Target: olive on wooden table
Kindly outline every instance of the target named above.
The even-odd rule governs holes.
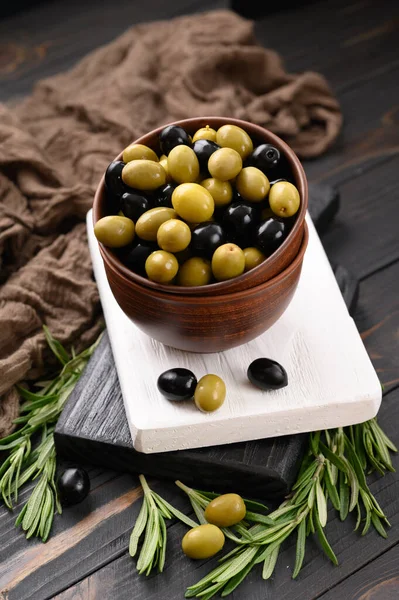
[[[184,183],[177,186],[173,192],[172,197],[172,203],[173,207],[179,216],[190,223],[198,223],[209,220],[212,216],[214,211],[214,201],[210,192],[200,185],[196,183]]]
[[[122,171],[122,179],[125,184],[133,188],[144,191],[149,191],[154,190],[166,183],[166,175],[165,171],[160,163],[150,160],[139,159],[126,163]]]
[[[184,221],[177,219],[170,219],[161,224],[157,232],[157,240],[158,246],[162,249],[172,253],[179,252],[187,248],[191,240],[191,231],[188,225]]]
[[[61,503],[64,506],[68,506],[80,503],[86,498],[90,490],[90,480],[87,472],[83,468],[69,467],[64,470],[59,476],[57,480],[57,487]]]
[[[226,394],[226,387],[224,381],[218,376],[214,374],[207,374],[198,381],[194,394],[194,400],[197,407],[204,412],[212,412],[221,407],[225,400]]]
[[[231,279],[240,275],[244,272],[245,266],[245,258],[243,250],[237,245],[233,243],[227,243],[218,247],[213,254],[211,263],[213,275],[217,281],[223,281]]]
[[[131,192],[125,192],[121,197],[120,202],[122,211],[124,216],[136,222],[140,216],[151,208],[149,200],[142,194],[138,192],[133,191]]]
[[[243,129],[235,125],[227,124],[220,127],[217,131],[216,138],[216,142],[219,146],[231,148],[238,152],[244,161],[253,151],[253,143],[247,132]]]
[[[233,189],[231,183],[228,181],[223,181],[213,178],[206,178],[199,183],[210,192],[214,200],[215,207],[219,207],[227,205],[232,201],[233,195]]]
[[[260,264],[265,260],[265,256],[258,248],[254,247],[248,247],[243,249],[245,260],[245,264],[244,273],[254,268]]]
[[[207,285],[211,281],[212,275],[211,262],[204,258],[196,256],[189,258],[180,265],[177,280],[178,285],[187,287]]]
[[[283,366],[276,361],[268,358],[258,358],[251,362],[247,371],[247,375],[250,382],[262,390],[273,390],[285,387],[288,383],[288,378],[287,373]]]
[[[206,126],[199,129],[194,134],[192,139],[193,143],[201,139],[209,140],[211,141],[215,141],[216,139],[216,130],[212,128],[208,125],[206,125]]]
[[[168,159],[166,155],[162,155],[159,160],[159,163],[163,168],[165,172],[166,178],[166,182],[169,183],[172,181],[172,177],[170,175],[168,167]]]
[[[180,183],[187,183],[194,182],[198,179],[200,170],[198,159],[193,149],[183,144],[172,149],[169,154],[167,159],[168,163],[168,173],[175,182]]]
[[[171,282],[177,274],[179,267],[178,261],[172,253],[161,250],[157,250],[149,255],[145,263],[145,270],[147,275],[150,280],[159,283],[166,284]]]
[[[121,254],[119,255],[122,263],[134,272],[145,277],[146,274],[145,267],[145,262],[150,254],[158,249],[157,245],[153,243],[148,243],[141,241],[128,248],[123,248]]]
[[[253,243],[253,238],[255,229],[260,219],[260,211],[257,205],[251,205],[242,201],[240,202],[235,202],[227,206],[223,214],[222,221],[222,225],[226,232],[227,238],[235,241],[242,246],[247,246]]]
[[[243,499],[240,495],[233,493],[227,493],[214,498],[206,507],[204,516],[208,522],[219,527],[229,527],[238,523],[246,516],[246,506]]]
[[[249,155],[248,160],[248,165],[254,166],[262,171],[267,175],[277,169],[280,164],[281,157],[280,152],[277,148],[270,144],[261,144],[254,148],[253,152]]]
[[[269,197],[269,204],[272,211],[278,216],[283,218],[286,217],[290,217],[296,214],[300,206],[300,196],[296,187],[288,181],[282,181],[276,183],[271,187]]]
[[[140,216],[136,223],[136,232],[137,236],[146,241],[156,241],[158,230],[161,224],[170,219],[176,219],[178,215],[173,208],[163,207],[157,207],[147,211]]]
[[[154,161],[159,162],[157,154],[150,148],[142,144],[135,144],[133,143],[124,149],[123,154],[123,161],[126,163],[135,160],[141,159]]]
[[[216,554],[223,548],[225,541],[224,533],[216,526],[212,524],[204,524],[193,528],[184,535],[182,542],[182,549],[185,555],[193,559],[204,559],[212,557]]]
[[[234,179],[242,169],[242,160],[240,155],[236,150],[226,147],[217,150],[210,156],[208,163],[208,170],[211,176],[217,179],[224,181]]]
[[[162,153],[168,156],[171,150],[175,147],[179,145],[185,145],[190,146],[192,145],[190,137],[186,131],[182,127],[175,125],[169,125],[162,130],[159,137],[159,140]]]
[[[273,217],[263,221],[256,227],[255,234],[255,244],[266,256],[270,256],[275,251],[279,248],[286,238],[289,232],[289,224],[276,218]]]
[[[108,166],[105,172],[104,180],[106,189],[113,195],[117,197],[121,195],[126,191],[126,187],[122,179],[122,171],[126,164],[122,161],[112,161]]]
[[[211,259],[216,249],[226,242],[226,235],[221,225],[215,222],[209,221],[198,224],[192,231],[191,244],[191,248],[195,254]]]
[[[192,398],[197,384],[197,379],[191,370],[184,368],[173,368],[164,372],[158,377],[157,384],[158,389],[164,397],[171,401],[184,401]]]
[[[237,176],[235,182],[236,188],[241,197],[245,200],[253,202],[260,202],[265,199],[269,192],[270,186],[269,180],[263,172],[255,167],[244,167]]]
[[[111,248],[118,248],[129,245],[133,241],[135,234],[135,226],[132,220],[123,216],[115,215],[110,215],[102,218],[97,221],[94,227],[94,232],[96,237],[99,242]]]
[[[167,183],[166,185],[159,188],[154,192],[152,196],[152,200],[154,207],[166,207],[173,208],[172,203],[172,195],[176,185],[171,183]]]
[[[193,150],[197,157],[200,166],[200,170],[203,174],[208,172],[208,163],[210,156],[221,147],[213,141],[204,139],[201,139],[194,142],[193,146]]]

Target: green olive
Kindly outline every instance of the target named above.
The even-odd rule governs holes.
[[[228,181],[223,181],[213,178],[208,178],[202,181],[201,180],[201,185],[210,192],[214,200],[215,206],[224,206],[230,203],[232,199],[233,195],[233,191],[231,183]]]
[[[178,261],[174,255],[163,250],[158,250],[151,253],[146,260],[145,265],[145,270],[149,279],[152,281],[163,284],[171,282],[177,274],[179,267]]]
[[[94,232],[96,237],[99,242],[111,248],[119,248],[128,245],[133,241],[135,234],[135,229],[134,222],[130,219],[123,216],[115,215],[102,217],[94,226]]]
[[[289,182],[285,181],[283,182],[278,182],[273,185],[270,191],[269,200],[270,207],[274,214],[280,217],[290,217],[297,213],[300,206],[300,196],[296,187]]]
[[[251,139],[247,132],[238,126],[230,124],[226,124],[218,129],[216,137],[216,142],[219,146],[231,148],[238,152],[244,161],[253,151],[253,144]]]
[[[193,142],[198,141],[196,140],[204,139],[216,142],[216,138],[217,132],[208,125],[206,125],[206,126],[197,130],[192,139]]]
[[[221,148],[215,151],[210,157],[208,161],[208,170],[212,177],[224,181],[230,180],[237,176],[242,168],[242,160],[240,155],[235,149],[227,148]]]
[[[198,179],[200,170],[198,159],[193,149],[183,144],[175,146],[170,152],[167,158],[169,174],[174,181],[181,184],[183,183],[194,182]]]
[[[166,177],[166,182],[169,183],[172,181],[172,177],[170,175],[168,167],[168,159],[166,155],[161,155],[161,157],[159,159],[159,163],[161,164],[165,171]]]
[[[224,402],[226,394],[226,387],[224,381],[219,376],[212,374],[204,375],[198,382],[194,394],[194,400],[197,407],[204,412],[212,412],[221,407]]]
[[[245,260],[245,264],[244,273],[252,269],[260,264],[265,260],[266,256],[258,249],[254,247],[248,247],[243,250]]]
[[[227,243],[218,247],[215,251],[212,257],[212,271],[214,276],[217,281],[224,281],[240,275],[244,272],[245,266],[245,258],[243,250],[237,245],[233,243]]]
[[[180,219],[169,219],[160,225],[157,232],[157,243],[160,248],[169,252],[179,252],[187,248],[191,240],[191,231],[188,225]]]
[[[152,160],[147,160],[137,159],[129,162],[123,167],[122,174],[122,179],[125,184],[133,188],[141,190],[153,190],[165,184],[166,180],[166,174],[161,164]]]
[[[123,152],[123,162],[127,163],[133,160],[143,159],[158,162],[158,157],[156,153],[150,148],[144,145],[140,144],[130,144]]]
[[[212,273],[210,261],[200,257],[191,257],[180,266],[177,283],[182,286],[187,286],[185,287],[206,285],[211,281]]]
[[[235,182],[237,190],[244,200],[255,202],[261,202],[267,195],[270,188],[270,184],[268,179],[264,173],[255,167],[246,167],[241,170],[237,177]]]
[[[216,526],[211,524],[204,524],[193,528],[186,533],[182,541],[182,549],[185,555],[192,559],[203,559],[212,557],[216,554],[223,548],[225,541],[224,533]]]
[[[246,506],[243,499],[240,495],[233,493],[228,493],[213,499],[207,506],[205,510],[205,519],[210,523],[220,527],[229,527],[238,523],[246,516]]]
[[[171,219],[176,219],[178,215],[174,209],[166,207],[157,207],[144,212],[139,218],[136,223],[136,233],[141,239],[149,241],[156,241],[158,230],[162,223]]]
[[[200,185],[196,183],[184,183],[177,186],[173,192],[172,197],[172,204],[177,213],[181,218],[190,223],[199,223],[205,221],[210,220],[214,211],[214,201],[210,192]]]

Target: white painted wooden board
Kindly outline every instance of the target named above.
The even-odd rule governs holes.
[[[381,402],[381,385],[354,323],[348,312],[325,252],[309,215],[307,219],[310,237],[297,290],[287,310],[273,327],[253,341],[231,350],[213,354],[194,354],[164,346],[139,330],[123,312],[115,300],[108,283],[92,225],[91,210],[87,216],[87,226],[94,271],[120,383],[134,448],[145,453],[161,452],[230,443],[298,433],[359,423],[376,416]],[[187,367],[199,378],[208,373],[216,373],[225,380],[227,391],[226,402],[217,412],[207,414],[200,412],[191,400],[180,404],[169,402],[158,392],[156,384],[159,373],[173,367]],[[268,357],[279,361],[288,371],[289,385],[281,390],[261,391],[247,380],[246,371],[250,362],[259,357]]]

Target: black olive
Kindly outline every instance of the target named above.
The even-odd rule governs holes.
[[[255,228],[255,244],[266,256],[270,256],[273,252],[279,248],[286,238],[290,230],[290,225],[279,219],[272,217],[263,221]]]
[[[173,192],[177,185],[171,184],[166,184],[155,191],[153,198],[154,207],[166,207],[173,208],[171,199]]]
[[[247,375],[250,382],[261,389],[266,390],[270,390],[279,389],[287,386],[288,382],[287,372],[281,364],[269,358],[258,358],[250,364],[247,371]]]
[[[169,125],[162,130],[159,137],[159,140],[162,153],[168,156],[170,152],[174,147],[182,144],[191,147],[192,145],[190,138],[186,131],[182,127],[174,125]]]
[[[279,166],[281,158],[280,151],[276,148],[270,144],[262,144],[255,147],[255,148],[247,160],[248,166],[252,166],[258,168],[267,175],[274,171]]]
[[[215,222],[203,222],[192,230],[192,234],[190,248],[194,253],[192,254],[211,259],[215,250],[226,242],[226,235],[221,225]]]
[[[65,506],[79,503],[86,498],[90,490],[90,480],[86,471],[81,468],[66,468],[61,474],[58,479],[57,484],[59,494],[61,502],[61,504]]]
[[[108,166],[106,170],[104,179],[105,181],[105,186],[109,193],[116,197],[120,197],[123,193],[127,191],[127,187],[123,182],[121,174],[125,164],[123,161],[112,161]]]
[[[200,167],[201,173],[206,174],[208,173],[208,161],[210,157],[214,152],[221,147],[213,141],[204,139],[200,139],[193,143],[193,149],[197,157]]]
[[[234,242],[243,247],[250,245],[253,245],[253,238],[256,227],[260,219],[260,211],[259,207],[242,201],[240,202],[234,202],[226,207],[222,219],[222,224],[226,232],[228,241]]]
[[[197,383],[197,380],[193,372],[185,368],[173,368],[164,372],[158,377],[157,384],[158,389],[163,396],[172,401],[181,401],[190,399],[193,397]]]
[[[132,192],[125,192],[121,197],[120,202],[122,211],[125,216],[136,222],[141,215],[152,207],[148,199],[142,193],[135,191]]]
[[[130,269],[134,272],[142,276],[146,276],[145,263],[149,255],[153,252],[159,249],[157,245],[140,241],[137,243],[133,244],[133,246],[122,248],[118,254],[122,262]]]

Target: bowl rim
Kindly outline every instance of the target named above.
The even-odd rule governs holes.
[[[299,213],[293,227],[280,247],[268,257],[259,265],[235,278],[239,282],[251,279],[273,262],[277,262],[284,253],[291,241],[303,225],[308,207],[308,185],[306,175],[302,165],[296,154],[288,144],[278,136],[262,126],[240,119],[217,116],[205,116],[171,121],[150,131],[130,143],[151,145],[153,138],[159,135],[164,128],[170,125],[178,125],[184,128],[190,129],[190,125],[194,125],[198,129],[206,125],[219,127],[225,124],[232,124],[251,131],[250,135],[268,139],[263,142],[273,144],[284,154],[288,161],[294,174],[295,184],[300,194],[301,202]],[[175,295],[194,296],[203,296],[203,286],[193,286],[187,287],[156,283],[134,272],[124,265],[120,259],[109,248],[98,242],[100,248],[117,270],[123,273],[126,278],[136,283],[152,289]],[[104,197],[105,185],[105,172],[104,172],[97,187],[94,198],[92,216],[93,226],[103,215],[100,209],[101,205],[101,197]],[[222,294],[224,288],[231,284],[231,280],[212,283],[207,285],[207,296]],[[111,162],[121,160],[123,153],[123,149]]]
[[[104,261],[111,270],[116,271],[119,277],[131,286],[138,287],[145,292],[151,297],[169,302],[193,305],[201,305],[208,306],[212,304],[223,303],[228,303],[232,301],[244,299],[253,295],[254,293],[259,294],[268,288],[272,289],[288,277],[299,267],[301,267],[308,244],[309,240],[309,229],[306,221],[304,222],[303,235],[299,250],[293,261],[282,271],[274,277],[256,286],[242,290],[225,294],[209,296],[184,296],[180,294],[174,294],[162,292],[158,290],[150,290],[146,287],[126,279],[122,273],[115,269],[113,265],[108,262],[108,257],[101,252]]]

